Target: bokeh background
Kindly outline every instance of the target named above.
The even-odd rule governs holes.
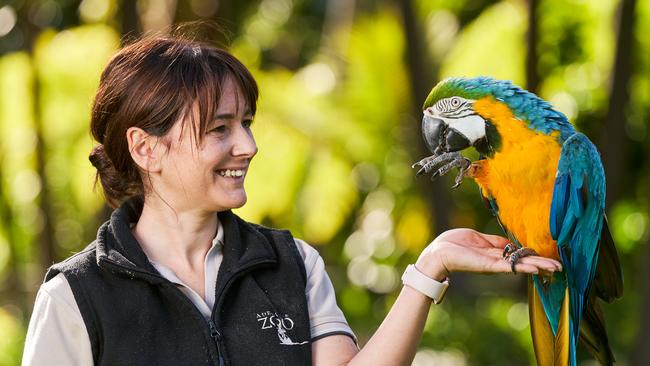
[[[243,1],[179,0],[0,0],[0,365],[18,365],[34,297],[47,267],[86,246],[109,213],[99,191],[93,191],[94,173],[87,157],[94,144],[88,131],[90,106],[100,73],[109,58],[128,37],[165,30],[178,23],[196,20],[216,22],[223,30],[210,36],[233,52],[251,69],[261,86],[261,97],[254,129],[260,150],[248,178],[249,203],[237,213],[252,221],[289,230],[319,248],[337,291],[338,301],[362,344],[375,331],[396,297],[401,272],[438,233],[451,227],[472,227],[492,234],[501,231],[482,203],[475,185],[467,180],[458,190],[451,190],[452,175],[432,182],[427,178],[415,179],[410,164],[427,155],[419,133],[420,107],[429,89],[443,77],[487,75],[511,80],[549,100],[596,143],[602,154],[608,178],[608,217],[624,268],[626,290],[623,299],[605,308],[609,337],[620,365],[647,365],[650,361],[650,257],[648,208],[650,204],[650,0],[263,0]],[[454,274],[448,296],[443,305],[432,307],[414,365],[522,365],[534,363],[528,323],[525,277]],[[594,365],[587,355],[580,353],[581,365]]]

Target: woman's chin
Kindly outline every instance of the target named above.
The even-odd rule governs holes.
[[[240,208],[246,204],[247,198],[246,193],[241,195],[237,195],[238,197],[234,196],[230,196],[227,200],[222,200],[217,202],[215,206],[219,207],[218,211],[223,211]]]

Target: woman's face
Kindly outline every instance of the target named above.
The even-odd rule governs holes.
[[[160,181],[164,189],[163,199],[177,210],[221,211],[243,206],[247,199],[244,182],[251,160],[258,150],[250,128],[253,116],[245,98],[231,78],[227,78],[222,88],[220,101],[216,113],[216,119],[208,124],[207,132],[201,143],[197,146],[190,124],[191,120],[175,124],[169,132],[170,148],[163,160]]]

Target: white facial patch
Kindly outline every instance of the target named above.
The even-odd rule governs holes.
[[[472,144],[486,135],[485,126],[485,122],[483,118],[477,115],[473,114],[460,118],[439,118],[443,120],[448,126],[454,129],[464,135]]]

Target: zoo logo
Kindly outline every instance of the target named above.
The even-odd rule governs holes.
[[[266,311],[261,313],[256,314],[257,321],[260,323],[262,330],[267,329],[275,329],[282,328],[286,330],[290,330],[294,328],[294,321],[286,314],[282,316],[276,313],[270,311]]]

